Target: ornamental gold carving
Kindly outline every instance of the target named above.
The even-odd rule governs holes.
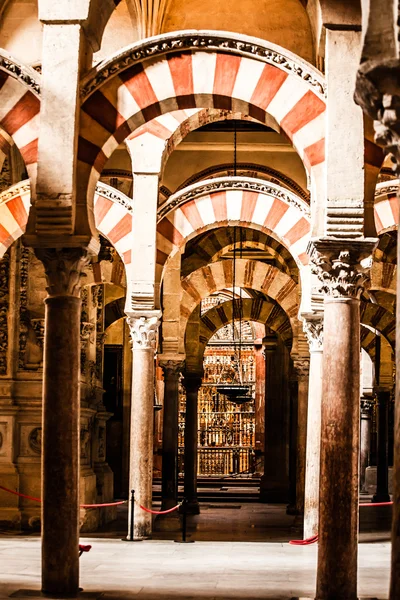
[[[9,253],[6,253],[0,261],[0,374],[4,376],[7,372],[8,335],[8,322],[9,300],[9,280],[10,258]]]
[[[132,341],[132,349],[151,349],[155,350],[156,346],[157,336],[161,315],[157,313],[154,315],[149,315],[131,316],[127,317],[127,323],[129,327]]]
[[[43,262],[48,285],[46,289],[50,297],[69,296],[80,298],[81,278],[83,270],[89,262],[89,258],[86,250],[82,248],[44,249],[39,248],[35,250],[37,256]]]

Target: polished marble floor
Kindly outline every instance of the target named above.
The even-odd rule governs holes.
[[[192,544],[176,544],[173,539],[155,539],[132,544],[120,541],[117,529],[82,538],[82,543],[92,543],[92,550],[81,557],[81,584],[84,589],[83,598],[101,598],[105,600],[234,600],[309,598],[314,596],[315,588],[317,546],[300,547],[289,545],[286,540],[295,537],[294,518],[286,516],[283,508],[257,504],[233,508],[203,507],[202,515],[192,519],[190,535],[197,540]],[[40,590],[40,539],[36,536],[0,534],[0,598],[34,598],[25,590]],[[360,537],[359,552],[359,598],[373,597],[383,599],[388,598],[390,547],[387,531],[363,533]],[[219,531],[225,541],[201,541],[216,537]]]

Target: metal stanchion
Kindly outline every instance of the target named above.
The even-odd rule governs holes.
[[[180,540],[175,540],[176,543],[194,543],[195,540],[188,540],[186,539],[187,535],[187,530],[186,532],[187,526],[187,500],[185,497],[182,502],[181,508],[182,510],[182,539]]]
[[[135,495],[135,491],[131,489],[130,511],[130,520],[129,537],[123,538],[122,537],[122,541],[135,542],[139,542],[143,540],[141,539],[135,539],[134,536],[134,517]]]

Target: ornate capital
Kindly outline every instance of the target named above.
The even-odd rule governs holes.
[[[308,252],[311,258],[311,270],[318,278],[320,282],[320,291],[329,297],[338,298],[360,298],[369,277],[369,271],[371,263],[366,260],[371,254],[376,243],[376,239],[366,239],[361,241],[347,240],[332,240],[326,239],[311,241]]]
[[[366,419],[370,419],[372,415],[372,410],[375,403],[373,398],[369,397],[363,396],[360,400],[361,418]]]
[[[137,315],[131,315],[127,317],[127,323],[129,327],[132,340],[132,346],[133,350],[139,350],[156,349],[157,335],[160,322],[161,314],[159,311],[146,313],[142,313]]]
[[[178,357],[170,357],[170,358],[161,356],[159,360],[159,366],[163,369],[164,377],[173,377],[171,378],[179,377],[185,367],[185,361],[182,357],[176,356]]]
[[[310,362],[308,358],[303,358],[301,359],[295,360],[293,363],[293,367],[298,381],[303,381],[307,379],[309,374],[309,370]]]
[[[303,320],[303,330],[306,336],[309,346],[310,352],[317,352],[322,351],[323,347],[323,315],[318,315],[320,316],[311,317]]]
[[[198,392],[202,384],[203,379],[203,374],[199,373],[195,373],[185,372],[184,375],[183,385],[184,385],[186,392]]]
[[[86,249],[78,247],[79,248],[65,248],[61,249],[51,248],[36,248],[35,252],[38,258],[43,262],[48,285],[47,290],[49,297],[68,296],[80,298],[81,280],[83,270],[89,262],[89,257]]]

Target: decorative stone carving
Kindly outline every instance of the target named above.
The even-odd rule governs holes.
[[[7,373],[8,334],[8,321],[9,299],[9,280],[10,256],[8,252],[7,252],[0,261],[0,375],[6,375]]]
[[[28,444],[32,451],[38,454],[41,454],[42,434],[42,428],[40,427],[35,427],[30,433],[28,437]]]
[[[0,192],[7,190],[10,186],[12,180],[10,166],[10,161],[8,156],[5,156],[3,164],[0,170]],[[2,199],[0,195],[0,204],[2,200]]]
[[[326,94],[326,87],[323,76],[315,69],[288,51],[286,56],[281,53],[277,47],[262,45],[254,38],[235,38],[233,34],[229,38],[225,32],[197,32],[191,31],[177,35],[175,33],[162,35],[156,40],[140,42],[127,49],[90,71],[83,81],[81,88],[81,94],[83,101],[103,84],[105,80],[133,65],[148,59],[172,53],[193,50],[232,52],[239,55],[257,59],[275,66],[305,82],[315,93],[322,97]]]
[[[140,315],[127,317],[127,323],[129,327],[132,340],[132,349],[141,349],[145,350],[150,349],[156,350],[157,335],[160,322],[161,313],[149,313]]]
[[[35,70],[30,67],[19,65],[11,56],[0,56],[0,69],[23,82],[36,96],[40,96],[40,75]]]
[[[105,460],[106,456],[105,445],[105,438],[106,436],[105,427],[99,427],[98,434],[98,460]]]
[[[374,407],[375,403],[374,399],[363,396],[360,400],[361,418],[364,419],[371,419],[372,415],[372,411]]]
[[[182,192],[178,192],[170,197],[166,203],[158,209],[158,222],[171,211],[190,200],[218,191],[235,190],[252,191],[259,193],[267,194],[280,199],[299,210],[308,217],[310,216],[310,209],[308,205],[294,194],[278,185],[261,180],[257,180],[252,178],[232,177],[227,178],[216,178],[191,186],[189,190]]]
[[[164,377],[180,377],[182,372],[185,367],[185,360],[178,358],[177,359],[171,358],[165,359],[167,358],[162,358],[159,362],[160,367],[162,368],[164,373]]]
[[[369,274],[371,263],[367,264],[365,260],[370,255],[377,240],[366,239],[360,242],[331,240],[326,238],[311,243],[308,250],[311,260],[311,272],[317,276],[321,284],[319,291],[331,297],[360,298]]]
[[[108,199],[125,207],[128,212],[132,213],[133,211],[132,200],[125,195],[121,192],[110,186],[101,182],[99,182],[96,187],[96,193]]]
[[[19,317],[20,324],[19,325],[19,360],[18,364],[20,370],[25,368],[25,351],[28,335],[29,324],[30,320],[27,306],[28,300],[28,276],[29,256],[30,252],[28,248],[22,248],[19,262],[20,274],[20,284]]]
[[[309,374],[310,361],[309,358],[303,358],[294,361],[293,364],[294,371],[296,375],[298,381],[302,380],[306,380],[308,378]]]
[[[45,248],[47,249],[37,248],[35,251],[38,258],[43,262],[48,285],[46,289],[50,297],[67,296],[80,297],[81,281],[82,271],[89,262],[87,250],[79,248],[65,248],[61,249]]]
[[[309,346],[310,352],[322,351],[323,347],[323,316],[312,318],[303,320],[303,330],[306,336]]]
[[[95,324],[85,321],[81,321],[81,331],[80,335],[81,341],[81,372],[86,375],[87,369],[87,352],[90,340],[90,338],[93,333],[95,329]]]
[[[45,331],[45,320],[43,319],[31,319],[31,324],[34,330],[36,337],[37,342],[39,347],[43,350]]]
[[[86,460],[90,459],[90,439],[91,437],[89,429],[81,429],[80,434],[80,455],[81,459]]]

